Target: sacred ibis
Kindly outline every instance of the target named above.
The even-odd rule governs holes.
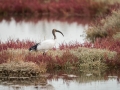
[[[54,37],[54,39],[47,40],[40,42],[42,43],[37,43],[37,44],[29,48],[29,51],[34,50],[35,51],[39,51],[39,50],[43,52],[43,55],[45,55],[45,54],[48,50],[53,48],[55,45],[56,41],[56,37],[55,32],[59,32],[60,33],[64,36],[62,32],[58,30],[54,29],[53,28],[52,33]]]

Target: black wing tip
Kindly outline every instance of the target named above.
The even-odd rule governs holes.
[[[33,51],[31,50],[36,51],[37,51],[37,47],[39,43],[37,43],[37,44],[29,48],[29,51]]]

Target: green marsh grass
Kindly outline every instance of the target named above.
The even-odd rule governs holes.
[[[97,68],[106,67],[106,62],[105,64],[106,58],[105,60],[105,55],[110,59],[114,58],[115,57],[117,53],[115,52],[110,51],[108,50],[91,48],[92,49],[83,47],[82,48],[80,47],[78,48],[74,50],[74,49],[69,52],[73,52],[71,53],[78,57],[79,62],[78,63],[79,67],[82,68]]]
[[[87,36],[87,40],[88,39],[94,42],[96,39],[97,38],[103,38],[107,37],[112,38],[114,37],[116,40],[118,38],[119,39],[120,25],[120,19],[119,21],[120,15],[120,10],[115,11],[113,10],[111,15],[106,17],[106,18],[101,19],[100,22],[98,22],[90,27],[86,32]]]

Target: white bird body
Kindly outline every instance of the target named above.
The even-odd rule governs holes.
[[[59,32],[60,33],[64,36],[62,32],[58,30],[54,29],[53,28],[52,33],[54,37],[54,39],[50,39],[49,41],[49,39],[41,42],[42,43],[37,43],[37,44],[29,48],[29,51],[33,50],[37,51],[40,50],[38,51],[43,51],[43,56],[45,53],[46,52],[50,49],[51,49],[55,46],[56,42],[56,37],[55,32]]]
[[[51,40],[53,39],[49,40],[51,39],[47,40],[46,40],[42,42],[39,44],[38,43],[37,50],[45,51],[45,52],[50,49],[51,49],[55,46],[56,40]]]

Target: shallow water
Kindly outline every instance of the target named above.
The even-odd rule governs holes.
[[[11,79],[3,80],[3,78],[0,82],[0,90],[108,90],[106,89],[111,90],[120,90],[120,80],[119,76],[120,74],[118,73],[116,74],[109,72],[110,73],[106,72],[102,73],[98,71],[90,72],[89,70],[89,73],[82,73],[80,72],[76,74],[74,73],[53,73],[55,74],[51,73],[44,74],[39,78],[34,78],[26,80],[9,80]]]
[[[9,22],[3,19],[0,23],[0,40],[3,42],[7,41],[9,38],[14,39],[24,40],[28,39],[32,41],[36,41],[37,43],[46,39],[53,39],[52,33],[51,32],[53,28],[54,30],[54,28],[59,30],[63,32],[64,36],[64,37],[61,35],[57,33],[56,32],[57,38],[57,46],[61,43],[66,43],[78,41],[78,42],[83,43],[85,40],[85,31],[88,27],[88,25],[77,24],[77,22],[72,22],[72,23],[56,21],[55,20],[53,21],[42,20],[37,22],[38,23],[31,22],[33,21],[27,22],[24,21],[16,22],[12,17],[10,22],[9,20]]]

